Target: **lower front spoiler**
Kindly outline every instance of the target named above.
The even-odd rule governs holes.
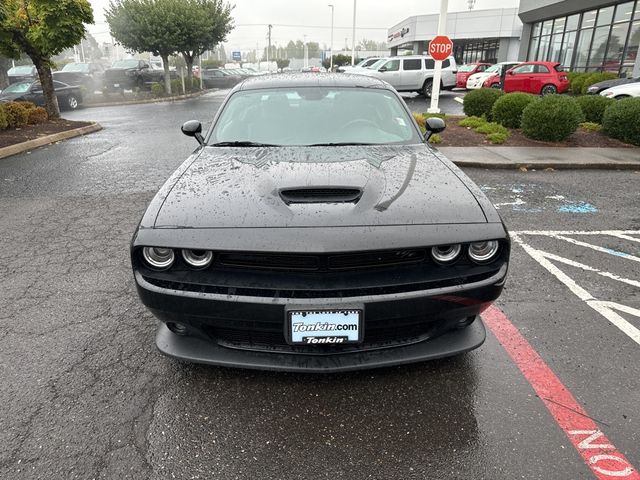
[[[379,368],[430,360],[451,356],[472,350],[482,345],[486,337],[485,326],[478,315],[472,324],[465,328],[453,330],[434,338],[410,345],[369,351],[329,355],[320,355],[277,353],[235,349],[223,347],[212,341],[207,341],[197,337],[176,335],[170,331],[164,323],[159,327],[156,338],[156,345],[161,352],[169,356],[192,362],[221,366],[265,370],[316,373],[327,373]]]

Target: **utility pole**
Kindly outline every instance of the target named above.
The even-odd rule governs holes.
[[[271,36],[272,26],[270,23],[268,26],[268,38],[267,57],[267,70],[270,71],[270,65],[269,60],[271,45]]]
[[[356,0],[354,0],[353,3],[353,16],[352,37],[352,56],[351,65],[354,66],[355,62],[355,58],[356,36]]]
[[[308,67],[308,56],[307,39],[307,35],[303,35],[304,40],[303,49],[303,67]]]
[[[334,5],[332,4],[327,5],[331,8],[331,30],[330,51],[330,71],[334,70],[333,69],[333,46],[334,24]]]

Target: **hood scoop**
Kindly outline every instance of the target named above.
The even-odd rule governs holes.
[[[300,188],[294,188],[282,189],[279,193],[281,198],[287,205],[294,204],[327,203],[357,203],[360,199],[363,191],[359,188],[349,187],[302,187]]]

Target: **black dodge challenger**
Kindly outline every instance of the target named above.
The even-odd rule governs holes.
[[[201,144],[167,181],[149,205],[131,242],[131,257],[137,289],[142,301],[161,322],[155,342],[162,353],[188,361],[236,367],[294,371],[329,372],[388,366],[448,356],[478,348],[486,337],[479,314],[500,295],[506,278],[510,248],[508,233],[493,205],[470,179],[425,140],[428,136],[445,128],[442,119],[428,119],[424,138],[407,107],[390,85],[377,79],[343,74],[299,75],[285,74],[250,78],[233,88],[205,135],[198,121],[186,122],[181,129]]]

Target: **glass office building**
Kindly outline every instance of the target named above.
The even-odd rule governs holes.
[[[596,2],[587,0],[552,2],[541,0],[522,0],[519,15],[524,24],[522,41],[520,47],[521,57],[530,60],[556,61],[562,63],[565,68],[574,71],[608,71],[623,76],[638,76],[640,72],[638,53],[640,42],[640,0],[609,2]]]

